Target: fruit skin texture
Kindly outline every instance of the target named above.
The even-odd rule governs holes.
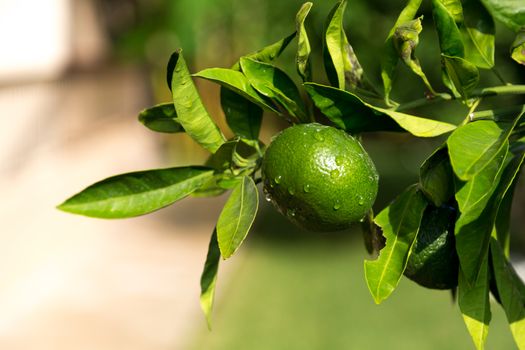
[[[456,251],[455,246],[454,225],[456,217],[456,209],[445,205],[438,208],[430,205],[425,211],[421,222],[419,231],[404,273],[407,277],[422,286],[433,289],[448,289],[455,288],[458,283],[459,260]]]
[[[358,141],[344,131],[328,126],[315,123],[300,124],[286,129],[275,137],[265,153],[262,164],[262,174],[266,196],[280,212],[289,218],[292,222],[305,229],[313,231],[334,231],[348,228],[352,222],[360,220],[370,209],[376,198],[378,187],[378,174],[371,159]]]

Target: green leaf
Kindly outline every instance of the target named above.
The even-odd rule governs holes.
[[[440,135],[455,129],[455,125],[429,119],[414,116],[407,114],[373,106],[363,101],[358,97],[350,92],[327,86],[313,83],[305,83],[304,86],[317,108],[329,119],[337,126],[351,133],[359,133],[369,131],[400,131],[405,130],[419,137],[432,137]]]
[[[492,16],[513,30],[518,31],[521,27],[525,26],[525,7],[523,4],[523,0],[481,0],[485,6]]]
[[[217,276],[220,259],[220,252],[217,240],[217,231],[215,229],[211,237],[205,263],[200,282],[201,289],[200,300],[201,307],[205,315],[209,329],[211,330],[211,315],[214,303],[214,299]]]
[[[513,128],[507,127],[506,129],[496,122],[489,120],[482,120],[474,122],[468,123],[458,128],[452,133],[447,141],[451,163],[455,173],[459,179],[466,181],[470,179],[482,170],[488,164],[493,161],[496,155],[499,154],[503,147],[508,147],[508,138],[510,133]]]
[[[180,168],[157,169],[130,173],[114,176],[93,184],[58,206],[59,210],[92,217],[105,218],[126,218],[145,214],[157,210],[173,203],[187,196],[204,184],[213,176],[213,170],[203,167],[178,167]]]
[[[159,104],[141,111],[138,118],[141,123],[151,130],[158,132],[169,133],[173,133],[184,132],[184,129],[181,124],[177,121],[177,117],[174,106],[172,102],[166,103]]]
[[[232,91],[225,88],[221,88],[220,93],[220,99],[222,108],[226,118],[227,124],[236,135],[254,140],[258,139],[263,117],[263,110],[255,104],[244,98]]]
[[[511,55],[512,59],[519,63],[523,65],[525,65],[525,27],[518,32],[518,33],[511,47]]]
[[[495,25],[492,17],[479,0],[467,0],[464,4],[464,12],[465,18],[464,25],[461,29],[465,52],[465,59],[480,68],[489,69],[494,66],[495,36]]]
[[[366,89],[371,87],[364,82],[364,73],[355,53],[346,36],[343,25],[344,13],[347,4],[347,0],[342,0],[335,5],[330,14],[327,20],[328,23],[325,32],[325,47],[326,53],[324,62],[328,77],[332,85],[339,87],[340,89],[362,87]]]
[[[312,75],[311,68],[309,58],[311,52],[311,48],[307,33],[305,27],[304,23],[307,16],[313,4],[310,2],[305,2],[301,7],[296,16],[296,31],[298,35],[298,48],[296,56],[296,62],[297,70],[303,81],[311,81]]]
[[[245,56],[257,61],[266,63],[270,63],[280,56],[289,44],[296,36],[296,32],[294,32],[286,37],[280,40],[257,51],[249,54]],[[240,70],[240,65],[238,61],[231,69]]]
[[[379,256],[376,260],[366,260],[364,265],[365,269],[365,275],[369,289],[376,303],[379,304],[389,296],[397,286],[405,268],[407,261],[418,231],[420,222],[427,203],[422,193],[418,190],[417,185],[413,185],[406,190],[389,206],[377,215],[374,222],[381,228],[386,239],[386,246],[380,251]]]
[[[480,268],[479,277],[475,284],[471,286],[460,269],[458,284],[458,303],[465,323],[477,350],[484,349],[485,340],[488,334],[489,324],[491,319],[491,315],[489,297],[489,281],[488,258],[486,254]]]
[[[244,176],[242,180],[233,190],[221,213],[217,223],[217,229],[218,241],[221,253],[224,259],[231,257],[242,243],[247,235],[256,215],[258,207],[258,193],[257,188],[252,178],[248,176]]]
[[[461,0],[439,0],[442,6],[446,9],[453,19],[455,23],[459,25],[463,22],[464,18],[463,17],[463,10]]]
[[[437,30],[439,43],[442,54],[449,56],[464,57],[464,48],[460,31],[456,23],[457,15],[455,15],[439,0],[432,0],[432,12],[435,25]],[[457,7],[455,7],[456,11]]]
[[[404,63],[417,75],[421,78],[429,91],[435,95],[437,94],[432,87],[422,69],[418,59],[415,55],[415,50],[419,42],[419,35],[422,30],[421,17],[414,20],[403,23],[396,27],[393,38],[394,40],[394,45],[399,55]]]
[[[232,69],[218,68],[208,68],[192,75],[204,79],[217,83],[241,96],[260,107],[276,113],[280,113],[268,104],[266,102],[253,88],[245,75],[238,71]]]
[[[462,58],[444,55],[442,55],[442,59],[446,74],[452,82],[455,88],[464,99],[468,98],[479,82],[479,72],[475,65]]]
[[[398,17],[393,27],[390,31],[385,41],[383,49],[381,64],[381,75],[383,82],[386,103],[390,105],[389,98],[393,82],[395,69],[399,59],[394,45],[393,38],[396,28],[402,24],[414,19],[421,4],[422,0],[408,0],[407,4]]]
[[[206,149],[213,153],[225,142],[225,138],[206,110],[200,98],[182,55],[182,49],[172,54],[168,67],[168,77],[178,121],[189,135],[197,142]]]
[[[265,63],[246,57],[242,57],[240,63],[243,71],[252,86],[260,93],[276,102],[287,110],[290,115],[294,117],[300,122],[304,122],[308,120],[303,102],[296,85],[285,72],[270,64]]]
[[[515,341],[519,349],[525,349],[525,285],[506,258],[502,249],[498,242],[493,238],[491,241],[491,254],[498,293],[512,333]]]
[[[437,149],[422,165],[420,169],[420,187],[422,191],[433,204],[438,207],[447,202],[454,194],[454,186],[452,169],[446,146],[442,146]]]

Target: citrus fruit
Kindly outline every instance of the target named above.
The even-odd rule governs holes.
[[[351,223],[361,219],[370,209],[376,197],[378,186],[378,174],[371,159],[358,141],[344,131],[316,123],[296,125],[286,129],[274,138],[265,153],[262,163],[262,174],[266,198],[274,204],[276,208],[294,223],[308,230],[317,231],[333,231],[348,228]]]
[[[455,247],[454,225],[456,217],[456,209],[448,206],[443,206],[439,207],[429,206],[425,211],[421,223],[420,228],[404,273],[408,278],[425,287],[433,289],[450,289],[456,287],[458,282],[458,278],[459,262]]]

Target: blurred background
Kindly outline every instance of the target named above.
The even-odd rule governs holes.
[[[207,154],[184,135],[154,135],[136,121],[139,110],[170,98],[165,82],[165,66],[170,54],[181,46],[193,72],[210,66],[229,67],[240,55],[251,52],[294,32],[294,16],[302,1],[243,0],[0,0],[0,277],[0,349],[112,349],[143,350],[172,349],[471,349],[471,341],[448,292],[424,290],[405,278],[390,299],[376,307],[366,288],[361,264],[366,255],[359,228],[334,234],[310,234],[296,230],[262,201],[260,214],[246,243],[233,259],[221,263],[213,332],[208,331],[199,307],[199,281],[211,232],[226,197],[188,199],[148,216],[118,221],[95,220],[58,212],[54,206],[93,182],[118,173],[150,168],[203,163]],[[378,134],[364,136],[364,143],[380,171],[380,192],[375,209],[383,208],[403,188],[417,180],[419,166],[441,140],[418,140],[406,135]],[[380,87],[378,51],[404,1],[350,0],[345,19],[347,34],[371,81]],[[428,76],[438,90],[443,90],[439,75],[439,53],[427,3],[420,12],[425,15],[421,43],[417,53]],[[313,63],[316,81],[324,81],[319,46],[324,20],[335,1],[316,1],[307,22],[314,51]],[[506,56],[514,34],[498,24],[497,68],[508,82],[525,84],[525,71]],[[513,220],[513,262],[525,276],[523,219],[525,187],[521,181],[515,201]],[[488,349],[514,349],[504,315],[494,303],[492,327],[488,339]],[[423,97],[424,86],[405,67],[401,67],[393,98],[402,101]],[[204,102],[225,133],[229,134],[220,110],[218,88],[206,82],[196,81]],[[467,112],[460,104],[445,107],[435,105],[420,111],[428,116],[457,123]],[[273,115],[266,115],[261,138],[266,142],[285,125]],[[294,42],[278,63],[293,76]],[[488,85],[501,85],[493,72],[483,72],[482,81]],[[511,97],[502,103],[525,102]],[[488,98],[483,107],[492,107]]]

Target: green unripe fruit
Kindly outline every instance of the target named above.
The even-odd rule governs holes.
[[[266,151],[262,164],[262,173],[265,194],[278,210],[285,215],[294,223],[308,230],[319,231],[333,231],[348,228],[350,224],[363,218],[373,205],[378,189],[378,174],[371,159],[358,141],[344,131],[317,123],[297,125],[286,129],[276,136]]]

